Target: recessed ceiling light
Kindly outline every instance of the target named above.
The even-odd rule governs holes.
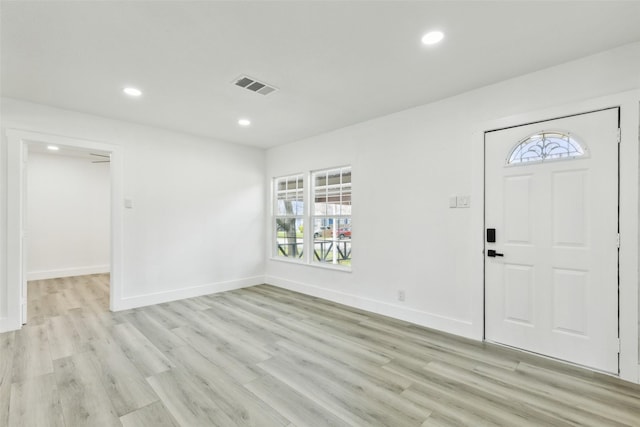
[[[423,36],[421,40],[423,44],[428,45],[430,45],[435,44],[439,42],[444,38],[444,34],[442,32],[438,31],[432,31],[427,33]]]
[[[48,150],[57,151],[59,150],[59,147],[51,145],[48,145],[47,148]]]
[[[123,92],[128,95],[134,97],[138,97],[142,95],[142,91],[136,88],[132,87],[127,87],[123,89]]]
[[[245,127],[250,125],[251,123],[252,122],[248,119],[243,119],[245,118],[238,120],[238,124]]]

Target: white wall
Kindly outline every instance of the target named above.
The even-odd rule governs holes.
[[[214,292],[220,290],[262,283],[264,271],[264,151],[193,136],[63,110],[17,100],[2,98],[2,146],[0,150],[0,175],[4,183],[7,176],[6,129],[21,129],[118,145],[122,159],[122,193],[133,201],[133,209],[124,209],[122,201],[117,202],[123,211],[122,274],[122,298],[116,306],[120,309]],[[7,314],[6,250],[3,239],[4,261],[0,295],[0,319]],[[0,202],[3,206],[0,233],[6,237],[6,192],[2,192]]]
[[[108,163],[91,163],[91,159],[51,153],[30,152],[28,157],[27,198],[27,228],[28,232],[27,261],[28,280],[34,280],[109,272],[110,228],[110,169]]]
[[[479,168],[471,153],[482,155],[482,148],[473,147],[485,123],[506,117],[582,101],[614,93],[640,88],[640,42],[470,92],[454,97],[269,150],[267,154],[267,178],[346,164],[353,165],[353,256],[351,273],[298,265],[269,259],[266,268],[266,282],[401,318],[427,326],[482,340],[481,291],[478,298],[478,280],[482,287],[482,271],[475,268],[483,258],[476,242],[482,241],[482,229],[474,229],[474,216],[482,221],[482,200],[471,200],[472,209],[450,209],[447,202],[450,195],[471,195],[475,185],[482,185],[482,163],[479,177],[471,172]],[[638,161],[636,156],[631,181],[637,182]],[[399,289],[405,290],[406,302],[396,301]],[[270,221],[266,220],[267,235],[271,237]],[[637,115],[631,129],[638,126]],[[638,204],[635,193],[632,203]]]
[[[483,237],[473,224],[482,215],[481,200],[471,200],[472,209],[448,209],[448,196],[472,194],[479,181],[476,175],[477,134],[486,123],[507,117],[583,101],[640,87],[640,44],[634,44],[440,101],[266,151],[266,170],[263,151],[3,98],[2,103],[2,127],[24,129],[120,144],[124,157],[124,194],[134,200],[134,209],[125,211],[123,291],[125,306],[135,306],[237,286],[261,283],[265,271],[268,282],[480,340],[481,322],[478,318],[477,280],[477,241]],[[271,260],[271,231],[269,214],[269,180],[275,176],[347,164],[353,165],[353,271],[348,273]],[[6,180],[6,146],[0,146],[0,178]],[[395,301],[398,289],[406,290],[406,302]],[[0,298],[6,298],[7,280],[0,285]],[[6,270],[6,247],[0,246],[4,254],[0,266]],[[6,200],[1,196],[2,215],[6,215]],[[7,306],[0,301],[0,317]],[[8,232],[0,227],[0,237]],[[387,210],[390,205],[403,208]],[[637,187],[637,155],[635,175]]]

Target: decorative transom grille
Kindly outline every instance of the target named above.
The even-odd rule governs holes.
[[[507,165],[528,163],[535,162],[543,162],[547,160],[557,160],[581,157],[586,155],[586,147],[575,139],[570,134],[557,131],[543,131],[530,136],[522,140],[512,149],[507,161]]]

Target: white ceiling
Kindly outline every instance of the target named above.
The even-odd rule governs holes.
[[[640,1],[531,1],[279,1],[181,1],[67,2],[1,1],[1,95],[259,147],[272,147],[433,101],[624,44],[640,40]],[[242,73],[275,86],[280,90],[265,97],[230,84]],[[421,46],[420,37],[430,29],[441,29],[446,35],[440,46]],[[125,98],[120,89],[131,84],[145,91],[140,99]],[[248,129],[237,126],[238,117],[249,117],[253,123]]]

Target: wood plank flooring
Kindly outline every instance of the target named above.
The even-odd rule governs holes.
[[[515,351],[463,339],[322,300],[265,285],[116,313],[108,312],[108,278],[107,274],[30,282],[29,287],[29,323],[20,331],[0,334],[0,426],[186,426],[496,426],[640,426],[640,386]]]

